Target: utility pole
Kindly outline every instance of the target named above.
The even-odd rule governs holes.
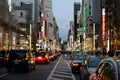
[[[29,42],[30,46],[29,45],[30,49],[31,51],[31,47],[32,37],[31,39],[32,31],[32,25],[30,23],[30,40],[29,38],[30,42],[29,40],[30,44]]]
[[[93,22],[93,52],[95,49],[95,22]]]

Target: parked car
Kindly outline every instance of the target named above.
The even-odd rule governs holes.
[[[97,56],[93,55],[89,55],[89,57],[88,55],[85,61],[85,63],[80,69],[80,80],[88,80],[89,78],[89,74],[90,76],[93,72],[94,74],[94,72],[98,66],[101,60],[105,58],[106,57]]]
[[[2,53],[0,53],[0,67],[4,67],[5,65],[5,61],[4,57]]]
[[[6,68],[8,72],[10,72],[15,69],[16,70],[21,70],[22,69],[27,71],[28,72],[29,72],[34,69],[35,69],[35,64],[34,57],[31,51],[30,53],[30,50],[10,50],[7,54],[5,58],[6,62]]]
[[[71,70],[73,73],[76,72],[80,72],[80,68],[82,64],[83,65],[86,58],[86,56],[84,55],[79,54],[75,54],[74,53],[73,58],[71,61]]]
[[[100,63],[97,69],[94,73],[90,78],[89,80],[120,80],[120,59],[109,58],[107,59],[103,59]]]
[[[35,63],[49,63],[50,61],[49,54],[47,52],[41,51],[42,52],[38,52],[36,55],[35,53],[35,59],[34,57]]]

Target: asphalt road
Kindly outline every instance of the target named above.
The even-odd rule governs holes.
[[[23,71],[15,71],[11,73],[6,73],[2,75],[1,74],[0,80],[79,80],[79,74],[72,74],[71,69],[70,71],[69,60],[69,56],[66,56],[62,55],[62,56],[53,61],[52,61],[48,64],[36,64],[36,69],[28,73],[27,73]]]

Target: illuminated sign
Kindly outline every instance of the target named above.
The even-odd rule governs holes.
[[[102,40],[106,40],[106,25],[105,22],[106,24],[105,17],[105,9],[103,7],[102,12]]]

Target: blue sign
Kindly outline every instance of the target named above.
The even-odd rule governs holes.
[[[102,40],[106,40],[106,37],[104,36],[102,36]]]

